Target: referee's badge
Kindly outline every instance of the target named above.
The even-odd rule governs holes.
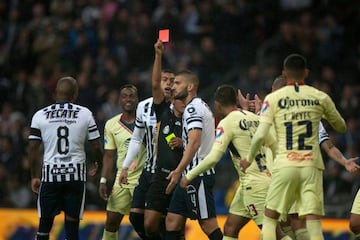
[[[170,132],[170,128],[169,125],[167,125],[163,128],[163,132],[162,130],[163,134],[168,134]]]

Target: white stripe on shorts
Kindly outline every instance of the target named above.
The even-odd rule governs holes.
[[[201,219],[207,219],[208,217],[208,212],[207,208],[206,197],[204,185],[203,181],[202,179],[199,187],[198,192],[199,207],[200,215]]]

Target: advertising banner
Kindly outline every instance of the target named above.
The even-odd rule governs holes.
[[[0,209],[0,217],[1,221],[0,226],[0,240],[30,240],[34,239],[38,223],[37,211],[32,209],[28,210]],[[101,211],[86,211],[80,225],[80,240],[101,240],[105,219],[106,213]],[[353,239],[349,229],[349,223],[348,219],[323,219],[322,223],[325,240],[349,240]],[[206,240],[208,239],[201,230],[197,222],[188,220],[186,226],[186,240]],[[244,227],[239,236],[240,239],[260,240],[260,231],[252,220]],[[131,225],[127,217],[125,217],[121,225],[119,235],[119,239],[124,240],[134,240],[138,238]],[[64,216],[61,214],[56,217],[50,238],[52,240],[65,240],[64,233],[63,222]],[[222,228],[226,219],[226,216],[219,216],[218,219],[219,224]]]

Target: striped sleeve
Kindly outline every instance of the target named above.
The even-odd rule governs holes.
[[[202,129],[203,127],[203,118],[201,114],[192,106],[186,108],[186,113],[184,114],[184,118],[186,122],[187,130],[189,131],[193,129]]]
[[[30,133],[28,137],[28,140],[36,140],[40,141],[42,140],[41,129],[40,131],[39,120],[39,112],[35,113],[32,119],[31,124]]]
[[[319,127],[319,143],[320,145],[325,141],[329,139],[329,136],[321,121],[320,120]]]
[[[94,119],[91,113],[90,111],[90,113],[88,131],[88,140],[94,140],[98,138],[100,138],[100,134]]]

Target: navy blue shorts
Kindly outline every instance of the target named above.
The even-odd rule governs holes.
[[[145,203],[146,195],[150,186],[151,180],[153,175],[154,174],[148,171],[144,170],[143,170],[138,181],[138,185],[135,187],[132,201],[131,208],[134,208],[145,209]]]
[[[175,213],[194,220],[201,220],[216,217],[215,202],[214,203],[213,189],[215,181],[215,175],[209,175],[205,176],[200,176],[191,181],[185,190],[178,185],[177,185],[173,193],[169,207],[168,212]]]
[[[75,219],[81,219],[83,214],[84,209],[85,195],[85,182],[79,181],[74,182],[42,182],[40,188],[38,199],[38,207],[39,217],[44,218],[53,218],[57,215],[62,211],[67,215]]]

